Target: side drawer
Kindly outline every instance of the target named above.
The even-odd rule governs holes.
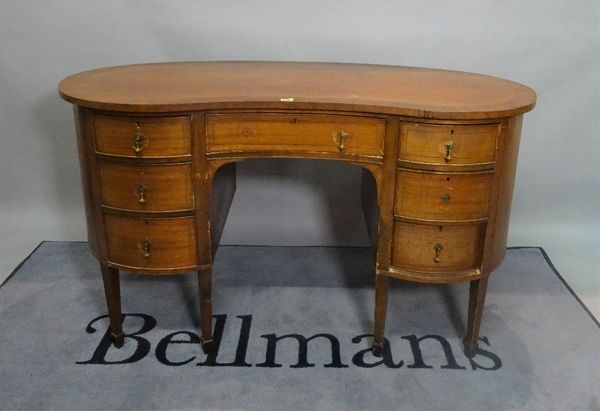
[[[144,165],[134,165],[111,162],[99,161],[98,166],[101,188],[101,196],[103,205],[126,210],[156,212],[189,210],[194,208],[193,197],[192,170],[190,163],[176,164]]]
[[[405,122],[401,123],[398,160],[416,163],[438,165],[494,164],[495,159],[496,141],[500,131],[500,124],[456,125],[450,125]]]
[[[191,155],[191,129],[190,118],[185,116],[175,117],[130,117],[99,115],[94,115],[94,131],[96,152],[104,154],[132,157],[146,158],[185,156]]]
[[[442,173],[428,172],[404,169],[398,169],[396,176],[396,190],[394,211],[397,216],[429,220],[440,220],[451,221],[481,219],[487,218],[494,175],[493,171],[466,173]]]
[[[451,272],[462,271],[479,268],[482,255],[482,246],[485,224],[455,225],[435,225],[413,224],[396,221],[394,224],[391,266],[421,272]]]
[[[364,155],[383,158],[383,140],[386,121],[376,118],[336,115],[294,114],[260,113],[238,113],[236,114],[215,114],[207,115],[207,152],[242,151],[266,151],[264,150],[323,152]]]
[[[110,262],[127,268],[163,270],[189,268],[194,269],[197,264],[195,226],[193,217],[175,218],[134,218],[105,214],[104,217],[108,242],[108,254]]]

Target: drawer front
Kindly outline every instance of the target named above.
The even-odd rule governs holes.
[[[153,212],[189,210],[193,208],[193,192],[191,164],[157,165],[131,165],[100,161],[99,166],[99,173],[101,185],[101,196],[103,205],[128,210]]]
[[[397,216],[431,220],[465,220],[487,218],[494,173],[493,172],[473,173],[435,173],[398,169],[396,177],[396,195],[394,211]]]
[[[460,225],[429,225],[413,224],[396,221],[394,225],[392,259],[392,266],[410,270],[425,272],[453,272],[479,268],[481,259],[484,230],[484,224]]]
[[[382,158],[385,124],[384,120],[372,118],[334,115],[284,114],[236,114],[216,114],[207,116],[207,152],[236,151],[298,151],[321,152],[364,155]]]
[[[496,141],[500,131],[500,124],[464,125],[443,125],[405,122],[401,126],[399,152],[399,160],[425,164],[442,165],[460,165],[493,163],[495,159]]]
[[[191,155],[191,126],[189,117],[128,117],[97,115],[94,118],[94,129],[96,149],[98,153],[113,155],[144,158],[169,157]]]
[[[179,218],[147,219],[130,218],[112,215],[104,215],[108,242],[108,252],[110,262],[127,267],[149,269],[170,269],[194,267],[197,263],[194,217]]]

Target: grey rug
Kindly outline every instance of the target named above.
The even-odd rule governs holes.
[[[466,315],[467,285],[429,286],[393,281],[386,333],[390,349],[382,360],[370,355],[373,302],[372,275],[373,253],[364,248],[272,247],[223,247],[218,250],[214,275],[215,338],[220,340],[218,355],[204,355],[198,343],[196,276],[153,278],[122,274],[122,289],[125,332],[129,334],[121,351],[111,346],[106,336],[107,322],[99,268],[85,243],[43,242],[0,289],[0,408],[8,410],[190,410],[194,409],[267,410],[600,410],[598,388],[600,380],[600,329],[538,248],[510,249],[501,268],[491,277],[481,333],[480,352],[470,361],[460,350]]]

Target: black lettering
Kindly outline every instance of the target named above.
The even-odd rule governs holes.
[[[142,336],[155,328],[157,323],[156,319],[149,315],[139,313],[123,314],[123,321],[128,317],[140,318],[143,322],[137,331],[124,334],[124,340],[132,340],[135,344],[128,343],[125,350],[114,349],[109,326],[107,326],[99,343],[89,360],[76,362],[76,364],[96,364],[100,365],[119,364],[128,364],[138,362],[147,356],[151,348],[151,342]],[[283,340],[289,339],[297,341],[298,350],[296,363],[289,366],[292,368],[302,368],[315,367],[314,363],[309,362],[308,346],[311,341],[317,339],[329,341],[331,349],[331,361],[323,365],[327,368],[348,368],[342,361],[340,342],[336,336],[325,333],[319,333],[308,338],[300,334],[288,334],[284,335],[270,334],[261,335],[267,342],[265,360],[255,366],[259,367],[276,368],[283,366],[276,361],[277,343]],[[235,317],[241,320],[234,361],[221,364],[218,359],[228,315],[215,315],[214,334],[213,333],[214,348],[212,352],[207,354],[205,360],[195,365],[200,366],[223,367],[253,367],[247,360],[247,356],[253,315],[242,315]],[[458,363],[450,344],[444,337],[437,335],[426,335],[422,337],[409,335],[400,337],[410,342],[414,362],[406,367],[412,369],[434,369],[424,361],[421,343],[426,340],[436,340],[443,350],[446,363],[441,365],[441,369],[468,369]],[[190,344],[201,345],[201,338],[197,333],[186,331],[176,331],[165,336],[158,343],[155,349],[156,359],[162,364],[169,366],[179,366],[191,363],[197,359],[195,355],[176,361],[168,358],[168,351],[171,344]],[[404,361],[394,362],[390,341],[384,338],[382,358],[377,358],[367,353],[372,353],[371,346],[357,351],[352,358],[352,365],[363,368],[374,368],[382,365],[391,369],[397,369],[404,366]],[[480,370],[493,371],[501,368],[503,364],[500,357],[487,349],[477,347],[474,358],[468,358],[472,370]],[[98,332],[96,322],[107,319],[108,315],[102,315],[90,321],[85,329],[89,335]],[[362,334],[352,338],[351,342],[355,344],[372,341],[373,334]],[[487,347],[491,346],[487,337],[480,337],[479,341]]]
[[[403,366],[404,362],[402,361],[396,364],[394,362],[389,341],[385,337],[384,339],[383,354],[381,360],[371,363],[367,363],[365,360],[365,354],[372,352],[372,347],[359,351],[353,356],[352,360],[353,364],[359,367],[366,368],[372,368],[380,365],[384,363],[386,367],[395,369]],[[368,338],[373,338],[373,334],[364,334],[352,338],[352,343],[360,343],[363,339]]]
[[[170,366],[179,366],[184,365],[193,361],[196,357],[194,356],[184,361],[180,361],[176,362],[169,360],[166,355],[169,344],[201,344],[201,340],[199,336],[191,332],[185,331],[177,331],[169,334],[159,341],[155,349],[155,353],[157,360],[163,364]],[[177,340],[173,338],[179,335],[184,335],[189,338],[186,340]]]
[[[323,338],[328,339],[331,345],[332,361],[323,366],[327,368],[344,368],[349,367],[341,362],[340,347],[339,340],[334,336],[329,334],[321,333],[307,338],[298,334],[289,334],[278,337],[276,334],[271,334],[261,335],[261,337],[267,339],[267,344],[266,357],[264,362],[256,365],[258,367],[268,367],[272,368],[281,367],[282,365],[275,362],[276,356],[276,346],[278,341],[288,338],[296,339],[298,343],[298,359],[297,363],[290,366],[292,368],[298,368],[313,367],[316,365],[308,362],[308,342],[317,338]]]
[[[109,350],[113,346],[109,326],[106,331],[90,360],[75,363],[77,364],[100,364],[104,365],[111,364],[123,364],[134,363],[144,358],[149,353],[151,346],[149,341],[141,336],[154,328],[157,322],[154,318],[149,315],[138,313],[132,314],[123,314],[123,321],[128,317],[137,317],[143,319],[143,325],[139,330],[133,333],[124,333],[124,339],[132,339],[138,343],[133,354],[127,358],[115,361],[107,361],[105,357]],[[97,329],[92,326],[97,321],[108,317],[108,315],[103,315],[92,320],[86,327],[86,332],[90,334],[95,333]]]
[[[498,356],[491,352],[478,347],[475,352],[475,358],[469,358],[470,363],[473,370],[480,369],[493,371],[498,369],[502,367],[502,361]],[[492,360],[493,364],[491,367],[482,366],[474,360],[478,355],[486,357]],[[480,337],[479,340],[484,343],[488,346],[491,346],[487,337]]]
[[[443,337],[436,335],[428,335],[418,338],[414,335],[400,337],[409,341],[410,342],[414,360],[413,364],[407,366],[407,368],[419,368],[430,369],[434,367],[425,364],[420,346],[420,342],[427,339],[433,339],[439,342],[443,348],[447,363],[448,364],[440,366],[443,369],[466,369],[466,367],[462,367],[457,363],[451,347],[448,341]]]
[[[235,358],[233,362],[227,363],[218,363],[218,357],[227,317],[227,315],[216,315],[212,317],[216,319],[213,334],[214,348],[206,357],[205,361],[195,364],[198,366],[209,366],[213,367],[222,366],[245,367],[251,367],[252,365],[246,362],[246,357],[251,326],[252,319],[252,315],[236,316],[242,320],[237,346]]]

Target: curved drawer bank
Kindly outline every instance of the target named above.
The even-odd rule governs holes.
[[[534,107],[536,96],[530,88],[507,80],[470,73],[404,67],[326,63],[256,62],[192,62],[136,65],[97,69],[65,78],[59,85],[60,96],[75,105],[76,126],[90,247],[101,265],[114,344],[120,346],[123,342],[118,268],[145,274],[171,274],[198,271],[203,348],[212,349],[212,262],[235,190],[235,163],[247,158],[262,157],[318,158],[349,162],[364,168],[363,199],[368,226],[377,248],[374,339],[373,352],[381,356],[390,277],[429,283],[471,282],[465,351],[470,356],[476,352],[488,276],[500,263],[504,255],[522,119],[522,115]]]

